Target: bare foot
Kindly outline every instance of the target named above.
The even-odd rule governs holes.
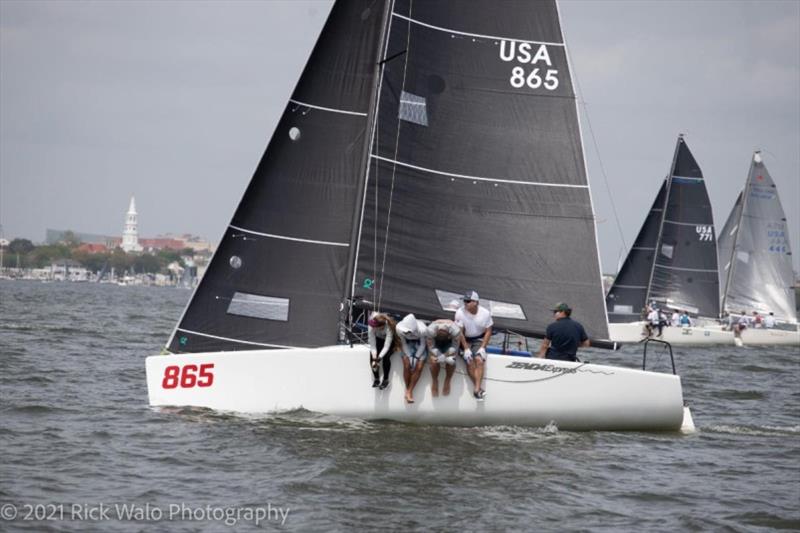
[[[443,390],[443,394],[444,396],[448,396],[450,392],[450,385],[449,381],[447,381],[444,383]]]
[[[435,384],[431,386],[431,393],[432,397],[438,397],[439,395],[438,385],[436,384]]]
[[[410,392],[408,390],[405,395],[405,399],[406,403],[411,404],[415,403],[414,402],[414,400]]]

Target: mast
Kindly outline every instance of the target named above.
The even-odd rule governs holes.
[[[666,215],[667,207],[669,203],[670,192],[672,181],[672,175],[674,171],[681,143],[682,143],[684,134],[679,133],[673,158],[667,177],[667,182],[666,186],[664,202],[662,206],[661,218],[659,228],[655,249],[653,253],[653,260],[645,298],[645,305],[646,307],[650,299],[653,278],[658,255],[662,242],[663,228]]]
[[[751,185],[751,181],[750,177],[752,173],[753,162],[760,151],[756,151],[751,162],[751,166],[747,177],[745,186],[742,192],[742,203],[739,215],[736,224],[736,230],[733,239],[729,261],[729,266],[723,293],[723,297],[720,306],[720,314],[724,312],[728,294],[730,283],[733,278],[733,272],[735,267],[735,263],[734,259],[741,229],[741,225]]]
[[[352,322],[352,296],[354,291],[356,267],[367,187],[371,163],[370,156],[378,121],[378,109],[385,62],[386,48],[388,44],[389,25],[394,4],[394,0],[387,0],[384,6],[380,41],[375,60],[375,80],[371,94],[368,115],[369,119],[368,130],[371,135],[365,136],[359,175],[363,175],[364,179],[359,181],[356,197],[361,199],[360,205],[357,205],[353,213],[352,227],[347,264],[347,271],[344,279],[342,301],[342,311],[347,314],[340,319],[339,336],[339,342],[345,342],[345,329]]]

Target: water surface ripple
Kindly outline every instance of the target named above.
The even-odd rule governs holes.
[[[167,508],[171,504],[200,507],[279,507],[290,512],[285,522],[239,520],[236,529],[335,530],[416,529],[458,531],[511,530],[671,531],[678,530],[762,531],[800,528],[800,358],[799,348],[676,348],[676,360],[698,429],[696,434],[617,432],[566,433],[555,428],[497,427],[456,428],[344,419],[302,411],[277,415],[243,416],[191,408],[153,409],[148,406],[143,357],[160,351],[190,295],[186,290],[107,285],[0,281],[0,447],[0,504],[15,504],[21,513],[15,521],[0,522],[0,531],[137,531],[153,528],[153,522],[130,520],[21,521],[23,505],[76,505],[123,504]],[[642,362],[639,348],[627,347],[620,352],[590,351],[586,360],[636,367]],[[224,531],[229,527],[217,520],[179,519],[168,524],[174,531]],[[665,354],[648,355],[648,360],[666,371],[670,362]]]

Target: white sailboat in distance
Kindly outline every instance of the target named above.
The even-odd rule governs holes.
[[[757,151],[753,155],[744,188],[739,195],[719,237],[721,307],[723,314],[732,316],[731,323],[744,313],[749,315],[754,311],[760,313],[771,327],[763,323],[758,327],[754,324],[741,331],[740,338],[742,345],[774,345],[779,344],[800,346],[792,264],[788,225],[775,183],[764,164],[761,153]]]

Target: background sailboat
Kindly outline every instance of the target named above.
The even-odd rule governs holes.
[[[212,261],[167,345],[172,355],[147,358],[148,389],[151,405],[189,404],[241,411],[265,411],[300,408],[363,417],[465,424],[494,423],[557,424],[564,429],[679,428],[683,420],[682,390],[678,376],[576,363],[533,363],[521,357],[492,356],[485,387],[490,399],[478,406],[462,380],[456,379],[451,396],[433,399],[426,393],[430,375],[424,371],[414,406],[404,405],[400,375],[386,392],[373,390],[364,344],[332,345],[357,340],[359,315],[371,308],[429,319],[451,315],[464,289],[476,289],[493,312],[495,326],[530,335],[543,335],[555,301],[568,301],[592,338],[608,338],[591,197],[586,175],[575,97],[555,2],[349,1],[336,3],[301,78]]]
[[[700,316],[715,321],[719,315],[719,290],[716,242],[712,211],[702,172],[682,135],[679,135],[669,173],[665,179],[630,251],[606,298],[612,340],[634,343],[643,337],[641,310],[652,302],[671,314],[672,310],[687,311],[696,320]],[[661,338],[675,344],[733,343],[732,335],[716,326],[712,328],[665,328]]]
[[[742,332],[742,342],[748,344],[800,344],[798,326],[789,234],[786,217],[781,204],[777,188],[764,163],[760,152],[754,152],[744,189],[740,193],[719,237],[720,273],[721,286],[720,299],[723,312],[734,316],[757,311],[765,316],[772,312],[779,326],[774,329],[749,328]]]

